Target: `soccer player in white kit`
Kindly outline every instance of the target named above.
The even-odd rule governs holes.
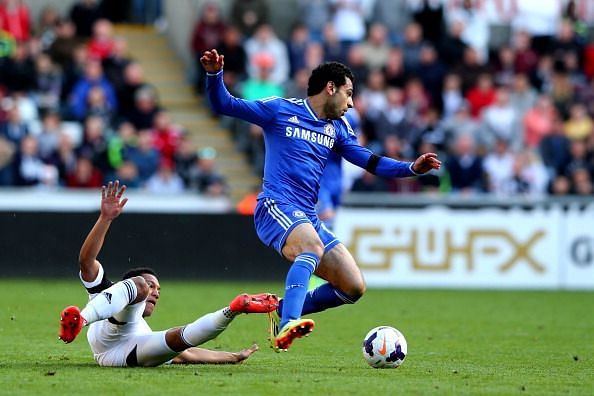
[[[97,257],[112,221],[120,215],[128,198],[121,199],[126,188],[117,181],[102,188],[100,216],[84,242],[79,255],[80,278],[89,294],[89,302],[82,311],[76,306],[66,307],[61,313],[59,337],[66,343],[72,342],[84,326],[88,326],[87,338],[98,365],[117,367],[156,366],[165,363],[181,364],[204,363],[237,363],[246,359],[259,348],[255,344],[239,352],[213,351],[195,347],[218,336],[239,313],[269,313],[278,307],[278,299],[275,295],[267,293],[253,295],[243,294],[236,297],[227,307],[205,315],[187,325],[154,332],[143,318],[152,315],[160,295],[160,284],[154,271],[149,268],[135,268],[124,275],[124,280],[114,283],[107,279],[103,268]]]

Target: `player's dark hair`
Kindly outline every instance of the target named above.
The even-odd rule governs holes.
[[[312,96],[320,93],[325,87],[328,82],[332,81],[335,85],[337,89],[346,84],[346,78],[349,78],[354,84],[354,76],[351,70],[343,64],[338,62],[326,62],[316,67],[312,72],[308,82],[307,96]]]
[[[128,279],[136,276],[140,276],[144,274],[149,274],[158,277],[156,273],[152,268],[146,267],[136,267],[138,268],[133,268],[129,270],[122,276],[122,280]]]

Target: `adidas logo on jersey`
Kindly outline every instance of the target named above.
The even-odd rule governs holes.
[[[288,122],[290,122],[294,123],[299,124],[299,120],[298,120],[297,116],[293,116],[288,119]]]

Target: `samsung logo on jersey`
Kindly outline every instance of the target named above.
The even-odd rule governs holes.
[[[291,137],[309,141],[323,145],[329,148],[333,147],[335,139],[327,135],[320,133],[298,128],[296,127],[286,126],[286,137]]]

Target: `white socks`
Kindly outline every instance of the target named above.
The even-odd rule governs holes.
[[[196,346],[204,343],[218,336],[222,332],[238,313],[232,312],[228,307],[205,315],[184,327],[181,332],[181,339],[189,346]]]
[[[134,281],[130,279],[126,279],[115,284],[101,292],[92,299],[81,312],[81,316],[85,319],[87,325],[88,324],[114,316],[135,300],[137,296],[137,289]]]

